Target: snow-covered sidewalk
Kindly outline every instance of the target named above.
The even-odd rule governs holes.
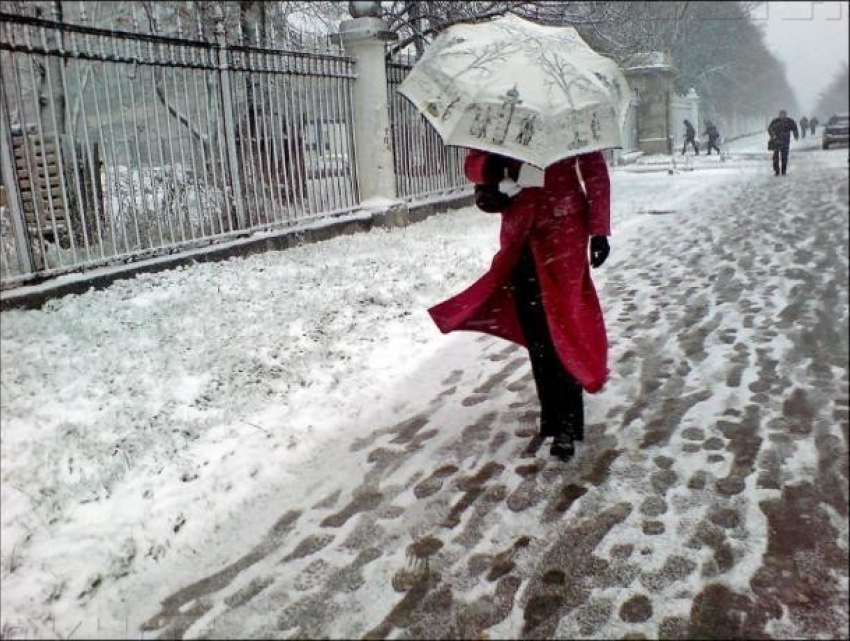
[[[498,219],[471,209],[443,214],[411,227],[345,237],[304,247],[144,276],[98,291],[51,302],[41,310],[2,313],[2,625],[22,636],[133,637],[143,628],[156,635],[281,637],[328,636],[539,636],[706,635],[718,625],[779,635],[847,635],[847,172],[845,151],[792,153],[792,175],[778,180],[755,150],[707,171],[643,174],[615,171],[613,256],[595,275],[611,336],[613,378],[604,392],[588,399],[589,434],[575,461],[565,466],[530,448],[537,406],[525,354],[505,342],[473,334],[444,337],[432,326],[425,308],[468,284],[485,269],[497,243]]]

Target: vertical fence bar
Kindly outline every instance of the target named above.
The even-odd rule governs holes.
[[[37,129],[41,150],[41,160],[44,171],[48,205],[54,237],[54,242],[60,250],[56,253],[59,266],[64,266],[64,262],[59,241],[59,233],[56,218],[56,211],[53,201],[53,190],[50,180],[50,172],[42,121],[42,115],[39,110],[37,121]],[[31,193],[38,199],[39,183],[38,174],[31,174]],[[36,82],[35,72],[33,68],[35,63],[34,55],[30,61],[30,73],[34,94],[40,84]],[[25,36],[28,45],[31,45],[29,31],[25,31]],[[45,265],[48,261],[47,247],[45,243]],[[26,153],[33,153],[27,143]],[[67,218],[67,208],[65,212]]]
[[[204,169],[205,188],[217,211],[219,231],[223,233],[223,222],[221,218],[221,212],[217,196],[219,189],[217,183],[217,173],[215,169],[215,162],[213,157],[207,158],[207,149],[212,155],[212,150],[210,146],[211,135],[209,126],[210,122],[208,95],[204,94],[204,100],[201,100],[197,82],[199,73],[203,76],[206,72],[200,69],[190,71],[199,121],[204,116],[203,120],[206,124],[205,131],[201,134],[206,138],[201,143],[202,164]],[[215,235],[215,218],[210,211],[211,231]],[[209,189],[209,174],[211,174],[212,182],[212,190]]]
[[[173,99],[171,106],[174,112],[174,117],[177,121],[176,125],[178,133],[177,140],[180,162],[180,169],[179,176],[174,170],[175,181],[179,179],[180,183],[175,182],[176,193],[183,197],[178,208],[178,220],[184,241],[188,230],[188,235],[191,240],[195,240],[195,231],[188,208],[187,165],[184,150],[182,133],[179,129],[182,125],[179,116],[179,104],[178,99],[179,91],[177,83],[177,57],[174,44],[168,45],[169,57],[175,64],[170,70],[171,88]],[[163,97],[167,104],[169,100],[166,90],[168,83],[163,81]],[[172,158],[172,168],[174,167]]]
[[[346,209],[355,204],[354,187],[356,180],[354,173],[356,165],[354,157],[355,150],[351,141],[351,129],[349,117],[346,108],[345,98],[349,81],[348,77],[348,62],[339,58],[335,58],[339,75],[335,83],[335,90],[340,120],[341,145],[344,150],[345,168],[342,185]]]
[[[263,136],[266,160],[266,168],[268,176],[267,188],[270,196],[270,201],[274,209],[272,218],[274,222],[279,222],[282,217],[283,205],[279,198],[279,180],[277,176],[277,159],[274,149],[274,137],[273,120],[271,101],[271,82],[273,77],[270,72],[273,55],[267,53],[263,55],[264,64],[263,87],[261,94],[261,101],[263,120]]]
[[[139,70],[136,60],[131,63],[129,79],[129,86],[133,135],[133,140],[135,147],[135,153],[130,170],[131,181],[135,187],[136,181],[136,176],[138,176],[139,195],[137,201],[139,208],[139,214],[143,217],[142,222],[147,238],[147,247],[155,246],[151,234],[151,226],[145,200],[144,174],[137,116],[137,106],[134,86]],[[142,244],[141,236],[138,243]]]
[[[279,205],[279,221],[286,221],[290,215],[291,206],[285,186],[281,178],[282,160],[282,151],[280,147],[282,143],[280,110],[274,99],[277,95],[277,67],[279,60],[279,55],[275,53],[269,57],[269,67],[271,72],[268,76],[268,100],[271,134],[271,149],[272,165],[274,170],[275,190]],[[274,33],[272,29],[272,39],[274,43]]]
[[[215,75],[210,79],[215,81],[214,95],[216,99],[213,104],[215,117],[217,149],[220,165],[222,188],[222,193],[226,209],[225,213],[229,232],[239,228],[238,219],[234,220],[237,205],[235,193],[233,189],[233,175],[230,173],[230,180],[228,184],[229,160],[229,151],[224,113],[225,108],[222,102],[223,91],[221,74],[218,68],[219,53],[217,49],[213,52],[216,70]]]
[[[349,143],[351,151],[351,177],[353,181],[351,187],[355,200],[359,202],[361,199],[360,182],[357,157],[359,154],[358,141],[356,130],[354,126],[354,118],[353,97],[354,93],[353,86],[354,80],[350,76],[346,83],[345,92],[345,105],[347,116]],[[354,68],[353,64],[349,63],[349,70],[353,76],[354,72]]]
[[[199,204],[201,208],[201,215],[209,220],[210,236],[215,235],[215,214],[211,209],[215,208],[214,188],[210,189],[210,179],[211,168],[208,163],[206,150],[208,142],[208,121],[202,120],[202,107],[197,87],[197,78],[199,61],[203,56],[197,48],[193,47],[189,50],[190,62],[192,66],[184,72],[185,89],[188,97],[189,85],[193,88],[195,112],[197,116],[197,133],[200,152],[201,173],[204,193],[203,198],[199,198]],[[201,39],[201,32],[199,27],[197,37]],[[207,125],[202,128],[202,122]],[[196,183],[200,191],[200,184]]]
[[[340,180],[342,167],[340,147],[338,140],[338,118],[336,112],[336,106],[332,99],[334,79],[332,75],[333,71],[327,57],[323,56],[320,63],[323,72],[321,88],[326,119],[328,124],[328,138],[332,161],[332,171],[330,193],[333,209],[338,211],[342,206],[342,198],[340,190]]]
[[[216,26],[216,34],[219,45],[218,53],[219,61],[219,87],[221,91],[221,99],[224,112],[224,139],[227,153],[231,179],[231,187],[236,210],[238,228],[243,230],[247,227],[239,175],[236,144],[234,137],[234,122],[232,110],[232,93],[230,83],[230,75],[228,65],[228,49],[226,43],[223,23],[220,19]]]
[[[88,127],[88,115],[83,105],[83,113],[81,117],[83,128],[84,145],[86,154],[86,163],[88,167],[91,181],[89,191],[91,195],[92,214],[94,218],[94,225],[97,237],[100,258],[104,258],[103,232],[101,225],[101,212],[103,203],[99,200],[99,193],[100,177],[95,173],[100,171],[94,161],[90,135]],[[70,36],[71,40],[71,48],[77,56],[73,65],[76,75],[78,91],[83,93],[79,100],[85,100],[85,88],[83,84],[83,79],[80,74],[80,60],[79,56],[80,48],[76,38],[76,34],[72,32]],[[92,78],[91,82],[94,83],[93,72],[93,63],[89,62],[89,73],[84,78]],[[76,143],[76,122],[72,123],[74,133],[73,142]]]
[[[243,187],[243,195],[249,208],[246,212],[246,227],[250,228],[256,225],[256,217],[259,211],[255,175],[250,146],[250,127],[251,115],[250,111],[251,95],[248,85],[247,75],[244,70],[245,64],[243,51],[231,50],[234,86],[240,86],[244,100],[244,107],[235,122],[236,127],[238,150],[241,161],[241,170],[240,177]]]
[[[36,184],[38,169],[30,151],[29,132],[24,109],[23,82],[18,66],[19,53],[10,53],[9,58],[13,72],[6,77],[14,84],[13,92],[17,103],[21,140],[22,144],[21,148],[30,181],[29,187],[31,204],[36,223],[35,225],[39,243],[39,259],[44,265],[47,249],[47,245],[42,226],[42,221],[47,222],[47,216],[49,212],[45,212],[41,199],[37,197]],[[13,37],[13,31],[10,24],[9,36]],[[34,265],[36,261],[35,255],[33,261]]]
[[[285,117],[280,88],[278,81],[280,77],[276,76],[273,80],[272,87],[275,100],[275,114],[274,121],[278,127],[279,149],[276,155],[279,172],[283,171],[283,181],[278,177],[279,184],[281,185],[286,203],[286,222],[290,222],[295,213],[294,201],[295,197],[293,186],[293,181],[290,175],[291,171],[290,165],[292,157],[289,131],[291,130]],[[274,57],[273,67],[275,72],[280,72],[279,67],[283,57],[279,54]]]
[[[318,169],[318,179],[314,178],[313,187],[318,208],[323,211],[328,210],[327,196],[323,188],[325,181],[321,147],[323,143],[324,136],[323,117],[316,86],[317,82],[317,75],[315,69],[315,58],[308,56],[303,58],[307,77],[306,81],[309,99],[309,103],[319,109],[314,109],[312,122],[314,139],[311,145],[311,164]]]
[[[71,120],[72,116],[69,103],[69,95],[65,68],[66,62],[65,58],[64,39],[59,29],[56,29],[56,39],[59,46],[58,56],[59,60],[59,74],[64,98],[65,118],[65,141],[57,131],[57,153],[64,156],[64,151],[68,149],[72,160],[73,178],[73,184],[76,188],[77,194],[77,205],[76,210],[79,215],[79,223],[87,260],[91,262],[91,253],[88,235],[85,205],[85,199],[80,182],[81,173],[77,156],[77,145],[76,136],[71,133],[76,126]],[[71,227],[72,222],[71,211],[66,211],[69,227],[69,236],[74,236],[74,232]]]
[[[12,143],[10,113],[8,107],[5,82],[0,78],[0,144],[0,158],[3,176],[8,177],[4,182],[6,188],[19,268],[23,274],[28,275],[34,271],[34,265],[26,230],[26,222],[16,169]]]
[[[58,81],[64,85],[64,77],[63,38],[60,29],[54,29],[57,47],[57,51],[51,51],[47,41],[47,28],[40,29],[43,49],[45,53],[44,57],[51,121],[53,128],[54,143],[59,173],[60,185],[64,206],[65,222],[67,227],[69,244],[73,258],[72,262],[78,262],[76,235],[71,214],[72,210],[70,198],[70,190],[67,184],[67,170],[65,158],[65,147],[63,139],[64,133],[60,130],[56,107],[55,83],[51,71],[51,58],[58,58],[57,73],[60,77]],[[67,94],[63,94],[64,110],[64,130],[67,131]],[[54,20],[58,19],[57,13],[58,7],[53,5]],[[72,148],[71,155],[76,166],[76,155]],[[57,240],[57,246],[61,251],[61,243]],[[48,176],[48,189],[52,189]],[[74,171],[78,186],[78,174]],[[43,148],[41,152],[46,153]]]
[[[296,191],[293,192],[298,200],[298,205],[295,216],[299,218],[305,213],[305,207],[309,211],[309,191],[307,167],[303,160],[302,152],[304,144],[303,135],[304,131],[297,102],[297,96],[294,92],[293,86],[294,80],[297,76],[288,75],[284,87],[284,97],[285,119],[292,134],[287,137],[291,149],[290,160],[293,167],[293,177]],[[290,56],[287,60],[287,67],[292,68],[294,58]]]
[[[331,58],[329,62],[333,76],[329,79],[328,96],[333,106],[334,128],[334,136],[336,152],[339,159],[340,173],[336,182],[338,199],[340,208],[347,208],[349,203],[346,187],[349,172],[348,168],[350,161],[349,151],[346,147],[344,133],[345,121],[342,109],[341,95],[339,90],[341,82],[342,68],[341,61],[337,58]]]
[[[251,104],[253,100],[252,93],[249,89],[249,81],[246,72],[242,68],[234,71],[234,78],[240,79],[245,99],[243,112],[237,120],[237,126],[239,150],[242,160],[242,174],[245,178],[246,204],[250,206],[250,211],[246,212],[246,221],[248,229],[257,225],[257,218],[260,209],[257,189],[256,168],[253,161],[253,154],[251,150]],[[238,52],[240,62],[244,65],[244,53]]]
[[[199,237],[207,236],[204,224],[205,216],[201,191],[201,183],[197,167],[195,149],[195,139],[199,135],[192,124],[193,120],[188,92],[186,50],[186,46],[180,44],[180,66],[174,70],[175,99],[179,106],[179,96],[177,86],[178,77],[183,87],[183,94],[185,126],[188,134],[188,149],[190,165],[192,174],[191,183],[194,190],[196,203],[197,223],[199,227]],[[195,221],[191,211],[188,194],[191,193],[187,186],[187,213],[193,240],[195,239]]]
[[[153,206],[150,210],[155,222],[159,238],[159,246],[165,245],[162,220],[162,209],[157,201],[156,193],[157,187],[157,172],[155,168],[152,149],[150,118],[150,107],[145,104],[144,113],[144,124],[146,135],[146,145],[150,191]],[[148,66],[144,65],[138,69],[141,76],[140,84],[144,87],[144,76]],[[137,57],[140,61],[143,59],[141,42],[137,42]],[[157,125],[156,129],[157,139],[159,139],[159,129]],[[162,163],[160,158],[160,171]],[[145,201],[143,205],[147,209]],[[156,107],[154,104],[154,109],[156,112]],[[151,74],[153,70],[151,66]]]
[[[113,193],[113,188],[108,173],[108,165],[104,162],[104,166],[107,171],[105,176],[101,176],[99,167],[95,167],[94,171],[98,173],[104,187],[106,201],[103,205],[105,222],[108,223],[112,249],[112,255],[116,255],[118,251],[118,241],[115,229],[115,217],[113,207],[113,201],[120,202],[119,197]],[[100,153],[105,160],[107,159],[107,147],[103,133],[103,125],[104,121],[100,107],[97,83],[93,82],[93,93],[97,123],[97,132],[100,149]],[[92,60],[92,75],[99,68],[103,73],[104,80],[106,80],[103,61],[96,66]],[[94,51],[91,41],[91,34],[87,34],[85,40],[88,51]],[[104,91],[108,93],[108,89],[104,81]]]
[[[273,175],[273,157],[271,151],[271,142],[269,133],[270,119],[268,100],[269,83],[271,76],[269,72],[270,62],[269,53],[261,53],[256,57],[262,62],[262,66],[260,79],[261,85],[259,105],[261,118],[262,151],[264,159],[263,166],[266,177],[264,183],[270,209],[268,223],[277,223],[280,215],[280,209],[275,192],[275,181]]]
[[[266,183],[263,170],[263,155],[261,145],[261,132],[262,122],[259,107],[261,100],[262,87],[261,82],[255,82],[255,78],[261,79],[259,55],[250,50],[246,55],[248,70],[245,71],[246,84],[251,86],[251,100],[249,106],[249,128],[250,142],[254,142],[251,148],[254,170],[256,179],[255,184],[258,191],[258,205],[262,211],[260,218],[263,224],[270,223]],[[259,33],[255,30],[255,38],[259,46]],[[251,69],[257,70],[252,73]]]
[[[168,171],[163,167],[163,187],[164,191],[163,200],[168,199],[168,203],[174,210],[174,216],[167,214],[168,225],[170,230],[172,243],[178,242],[174,232],[174,226],[177,226],[181,239],[185,242],[185,229],[180,221],[180,217],[174,202],[178,188],[176,182],[175,159],[174,146],[173,142],[174,138],[171,128],[172,116],[168,109],[164,69],[160,75],[160,84],[157,84],[155,71],[153,76],[154,91],[161,100],[166,111],[165,115],[166,133],[168,144]],[[163,57],[169,50],[160,44],[160,51]]]
[[[136,194],[135,181],[131,170],[132,157],[126,125],[126,120],[124,116],[125,107],[121,87],[120,64],[121,56],[118,50],[118,40],[113,38],[112,43],[113,55],[115,62],[113,66],[118,98],[118,106],[121,113],[121,128],[124,142],[125,160],[127,164],[127,169],[129,189],[131,201],[130,204],[130,210],[133,224],[136,234],[136,248],[141,244],[141,235],[138,220],[138,199]],[[120,165],[116,169],[120,179]],[[114,139],[114,128],[111,129]],[[125,227],[125,241],[127,235]],[[108,95],[108,85],[107,87],[107,97]],[[113,113],[111,109],[109,113]],[[128,245],[128,252],[130,248]]]

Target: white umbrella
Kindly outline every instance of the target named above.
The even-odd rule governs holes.
[[[572,27],[541,26],[511,15],[487,23],[454,25],[437,37],[410,72],[398,90],[416,106],[436,129],[445,144],[496,152],[544,168],[563,158],[597,150],[621,146],[621,131],[631,95],[627,82],[615,62],[593,51]]]

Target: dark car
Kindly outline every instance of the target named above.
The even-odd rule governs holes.
[[[847,143],[850,138],[850,114],[846,113],[832,115],[824,127],[822,135],[822,149],[828,149],[833,143]]]

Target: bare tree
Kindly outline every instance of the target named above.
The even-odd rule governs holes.
[[[848,95],[850,95],[850,69],[846,61],[841,68],[835,73],[829,84],[820,95],[818,101],[816,111],[824,120],[831,115],[838,113],[850,111],[850,107],[848,107]]]

